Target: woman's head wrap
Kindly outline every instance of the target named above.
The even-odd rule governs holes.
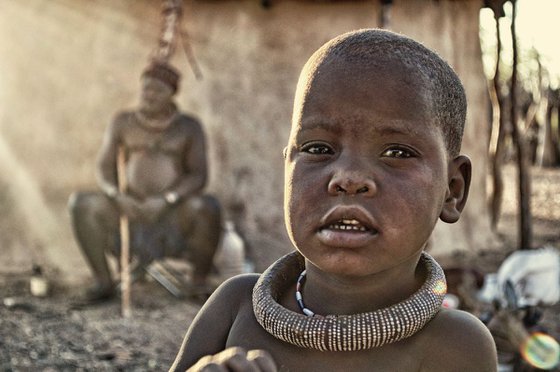
[[[174,93],[177,91],[180,78],[179,72],[173,67],[167,63],[163,61],[154,61],[142,72],[142,77],[151,77],[159,80],[165,83],[171,87]]]

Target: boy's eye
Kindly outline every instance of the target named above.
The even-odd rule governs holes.
[[[382,154],[382,156],[386,157],[395,158],[409,158],[414,156],[414,153],[410,150],[402,148],[392,148],[385,150]]]
[[[301,147],[301,151],[307,153],[315,155],[320,155],[331,154],[333,153],[332,149],[328,146],[324,144],[313,143],[311,144],[306,144]]]

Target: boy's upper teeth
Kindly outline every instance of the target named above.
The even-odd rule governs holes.
[[[367,231],[366,227],[363,226],[358,220],[352,219],[342,219],[336,223],[330,225],[329,228],[339,230],[344,230],[363,231]]]

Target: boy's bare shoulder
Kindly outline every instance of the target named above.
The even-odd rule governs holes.
[[[181,349],[171,370],[176,371],[183,371],[195,363],[203,356],[216,354],[226,348],[228,336],[235,319],[239,314],[251,311],[252,288],[260,276],[257,274],[245,274],[228,279],[217,288],[200,310],[191,324],[183,342]]]
[[[252,291],[255,284],[261,275],[257,274],[241,274],[224,281],[216,290],[209,299],[210,304],[214,302],[218,303],[224,300],[231,306],[232,304],[232,299],[236,299],[236,301],[244,302],[252,300]]]
[[[200,328],[215,327],[229,330],[229,328],[241,310],[245,310],[252,305],[252,293],[253,287],[260,275],[256,274],[242,274],[229,279],[222,283],[213,293],[205,303],[195,318],[191,327],[190,332],[197,332]]]
[[[220,291],[226,291],[224,292],[232,291],[249,290],[252,292],[253,287],[260,277],[260,274],[256,273],[249,273],[247,274],[240,274],[228,279],[221,284],[219,288]]]
[[[422,343],[425,348],[425,357],[422,362],[422,370],[429,371],[465,370],[478,371],[497,371],[497,355],[494,341],[488,329],[480,320],[470,313],[458,310],[442,309],[428,324],[422,332]]]

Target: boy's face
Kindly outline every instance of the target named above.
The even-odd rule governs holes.
[[[448,194],[448,156],[441,132],[433,122],[430,97],[418,80],[395,66],[385,67],[383,72],[358,66],[342,69],[331,66],[322,69],[303,96],[300,89],[294,108],[293,126],[286,154],[285,169],[285,210],[288,232],[297,249],[316,266],[327,272],[348,275],[366,275],[390,269],[420,254],[439,217]]]

